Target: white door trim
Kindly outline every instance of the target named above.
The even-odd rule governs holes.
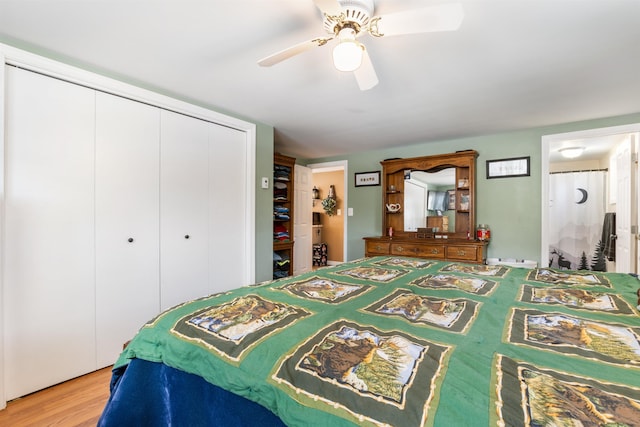
[[[4,326],[4,264],[5,242],[4,236],[5,226],[5,202],[4,198],[5,190],[5,183],[4,181],[5,171],[4,167],[5,163],[5,113],[4,108],[6,104],[5,99],[5,57],[0,49],[0,307],[2,314],[0,314],[0,410],[6,408],[6,400],[4,380],[6,377],[4,371],[4,339],[5,335]]]

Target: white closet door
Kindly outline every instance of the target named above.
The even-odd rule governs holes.
[[[103,93],[97,93],[96,102],[96,308],[97,356],[98,368],[114,363],[125,342],[133,337],[141,325],[156,315],[160,310],[159,293],[159,154],[160,110],[155,107]]]
[[[248,183],[250,174],[248,168],[246,138],[244,132],[218,125],[210,124],[210,139],[209,152],[210,174],[209,180],[210,226],[210,289],[215,292],[227,290],[250,284],[251,280],[248,276],[247,262],[249,258],[247,243],[252,236],[248,236],[249,210],[247,194],[248,186],[255,183]]]
[[[210,123],[168,111],[162,111],[161,130],[161,226],[160,230],[161,242],[161,308],[165,309],[190,299],[207,295],[212,292],[208,285],[209,271],[208,261],[209,239],[209,158],[208,154],[209,146],[208,135]]]
[[[91,371],[95,369],[94,200],[94,91],[58,80],[8,66],[6,70],[6,240],[4,292],[6,399],[12,399]]]

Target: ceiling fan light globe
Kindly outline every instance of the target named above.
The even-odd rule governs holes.
[[[333,50],[333,59],[335,68],[340,71],[347,72],[352,72],[359,68],[362,62],[363,52],[363,48],[361,44],[354,40],[346,40],[340,42]]]

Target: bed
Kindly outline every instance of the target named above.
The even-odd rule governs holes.
[[[372,257],[197,299],[169,309],[143,326],[114,365],[111,395],[100,420],[99,426],[162,425],[346,426],[350,425],[437,426],[603,425],[628,426],[640,424],[640,322],[637,306],[640,281],[631,274],[520,268],[446,262],[400,257]]]

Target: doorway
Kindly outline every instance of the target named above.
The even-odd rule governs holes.
[[[312,171],[312,185],[318,189],[320,199],[313,202],[312,212],[317,214],[314,226],[313,233],[321,234],[311,241],[317,243],[320,239],[326,246],[326,260],[328,265],[335,265],[346,261],[347,251],[348,181],[348,161],[339,161],[311,164],[307,165]],[[322,208],[321,200],[327,197],[331,185],[333,185],[337,204],[334,214],[329,216]]]
[[[617,220],[614,229],[609,236],[615,250],[613,257],[607,255],[605,270],[636,273],[638,251],[635,244],[638,220],[638,183],[637,164],[631,161],[631,155],[637,152],[640,124],[637,124],[542,136],[541,166],[542,178],[541,265],[557,268],[588,269],[598,262],[597,257],[607,242],[605,236],[606,224],[612,214]],[[589,254],[575,253],[570,256],[555,246],[560,238],[552,217],[554,206],[561,199],[552,187],[566,181],[570,183],[563,201],[568,203],[563,211],[565,217],[583,220],[585,215],[576,210],[584,207],[589,191],[584,189],[585,183],[599,173],[603,173],[596,180],[602,183],[603,191],[600,203],[605,214],[600,214],[598,229],[591,231],[592,237],[587,237],[587,227],[576,223],[568,235],[565,229],[562,239],[573,242],[580,240],[596,240],[596,252]],[[581,148],[581,157],[565,158],[561,155],[570,148]],[[625,151],[626,146],[628,160],[622,159],[620,153]],[[568,176],[555,175],[559,172]]]

